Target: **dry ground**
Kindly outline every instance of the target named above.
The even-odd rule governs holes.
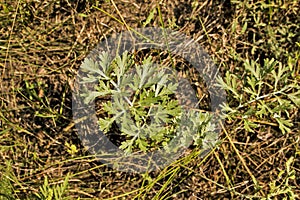
[[[226,119],[225,128],[220,136],[223,143],[203,160],[196,156],[191,155],[158,172],[144,175],[120,173],[104,166],[83,150],[72,121],[71,103],[72,85],[76,72],[86,55],[101,41],[110,35],[126,29],[122,21],[132,28],[142,27],[152,10],[158,7],[158,2],[151,0],[137,0],[133,1],[117,0],[113,1],[57,0],[42,1],[34,0],[0,1],[0,6],[0,173],[0,192],[13,199],[33,199],[43,191],[39,186],[46,185],[44,191],[57,190],[54,188],[61,185],[68,173],[70,177],[65,196],[71,199],[85,198],[106,199],[184,199],[244,199],[248,198],[259,199],[270,194],[274,195],[273,199],[281,199],[292,194],[300,196],[299,127],[299,107],[295,106],[290,110],[290,118],[293,124],[289,133],[282,134],[279,128],[270,120],[266,119],[268,123],[263,123],[253,132],[245,131],[238,118],[232,120]],[[242,58],[249,58],[263,64],[264,58],[274,58],[286,65],[292,56],[296,61],[291,64],[296,68],[294,76],[299,82],[299,48],[300,34],[299,3],[295,1],[275,1],[264,7],[269,1],[250,1],[246,3],[225,0],[213,1],[163,1],[159,5],[162,15],[161,20],[157,11],[148,26],[161,26],[163,20],[166,27],[170,27],[198,40],[200,45],[210,54],[223,74],[227,71],[242,75],[244,71]],[[291,157],[295,158],[291,164],[295,179],[287,179],[287,162]],[[70,152],[69,144],[74,144],[78,152]],[[283,170],[283,177],[278,179],[278,173]],[[232,103],[231,95],[228,95],[228,102]],[[47,176],[49,184],[44,183]]]

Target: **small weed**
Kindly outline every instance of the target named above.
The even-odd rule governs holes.
[[[48,177],[46,176],[44,176],[44,183],[41,187],[40,185],[39,193],[34,194],[41,200],[53,200],[51,199],[58,200],[65,200],[70,199],[67,195],[67,191],[69,178],[69,174],[67,174],[64,179],[63,183],[53,185],[48,182]]]
[[[281,170],[278,174],[277,179],[269,183],[270,190],[266,197],[267,198],[262,198],[262,200],[269,200],[273,199],[278,198],[285,200],[295,200],[299,198],[299,195],[295,194],[293,185],[291,187],[289,182],[295,180],[296,178],[294,169],[292,169],[292,165],[294,161],[294,157],[290,157],[286,163],[285,167],[286,168]]]

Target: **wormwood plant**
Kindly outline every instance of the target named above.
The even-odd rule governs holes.
[[[174,151],[182,146],[192,144],[203,146],[202,143],[207,146],[209,141],[215,141],[214,128],[210,121],[211,116],[209,114],[183,109],[176,97],[176,92],[178,84],[174,77],[174,73],[161,66],[154,65],[151,56],[144,59],[140,65],[134,61],[134,57],[127,52],[112,59],[107,52],[101,52],[95,62],[93,59],[86,59],[82,65],[82,70],[87,73],[82,79],[82,83],[98,82],[93,90],[87,90],[83,95],[85,103],[89,103],[100,97],[110,97],[110,100],[102,101],[100,111],[104,115],[99,119],[100,129],[106,134],[117,129],[121,132],[119,136],[123,136],[124,138],[119,147],[128,153],[138,150],[144,151],[157,149],[162,147],[169,151]]]
[[[300,86],[296,76],[296,65],[284,65],[280,62],[273,59],[265,59],[263,65],[262,65],[255,61],[244,60],[245,73],[241,75],[238,75],[227,72],[224,80],[221,78],[217,79],[223,88],[228,91],[233,100],[232,102],[223,106],[227,114],[228,119],[240,119],[247,131],[254,132],[254,129],[258,127],[262,124],[267,124],[275,126],[278,126],[282,133],[284,134],[290,131],[294,123],[290,120],[293,109],[299,108],[300,104]]]

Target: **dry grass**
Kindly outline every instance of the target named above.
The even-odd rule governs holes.
[[[138,0],[133,2],[120,0],[110,1],[70,1],[66,0],[42,2],[32,0],[2,1],[0,3],[0,175],[0,193],[16,199],[32,199],[36,193],[40,193],[46,176],[49,180],[49,191],[63,182],[67,174],[70,175],[66,198],[75,199],[79,198],[118,199],[242,199],[249,198],[258,199],[276,191],[271,191],[270,185],[275,179],[282,190],[291,187],[291,191],[299,197],[300,193],[299,179],[300,173],[299,158],[300,120],[299,107],[295,106],[289,114],[293,124],[289,133],[283,134],[270,118],[265,122],[261,121],[254,133],[245,130],[239,119],[227,120],[221,135],[222,143],[203,160],[198,157],[196,148],[186,157],[159,172],[141,175],[121,173],[109,168],[98,162],[84,150],[76,134],[76,129],[72,126],[71,103],[72,86],[76,71],[87,54],[100,41],[111,34],[129,28],[142,27],[149,14],[158,5],[154,0],[142,1]],[[295,80],[300,80],[299,44],[300,36],[299,2],[293,1],[282,2],[276,1],[273,6],[263,8],[259,2],[238,3],[233,1],[192,1],[162,1],[159,7],[162,14],[161,20],[157,12],[148,26],[160,26],[163,21],[165,26],[178,30],[196,39],[212,57],[223,74],[227,71],[242,75],[244,71],[242,60],[236,58],[248,58],[262,63],[264,58],[274,58],[286,64],[294,57]],[[295,179],[285,184],[287,173],[284,173],[282,179],[276,179],[280,170],[287,170],[286,163],[291,157],[295,157],[291,167],[295,174]],[[79,151],[71,155],[66,143],[75,145]],[[287,194],[277,195],[273,199],[283,199]],[[228,101],[233,104],[229,94]],[[255,21],[259,16],[260,22]]]

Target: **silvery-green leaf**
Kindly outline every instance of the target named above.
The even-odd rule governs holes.
[[[110,91],[99,92],[97,91],[92,91],[88,92],[88,93],[84,100],[84,103],[88,104],[89,103],[93,101],[94,99],[95,101],[95,98],[100,96],[104,96],[111,93],[110,92]]]

